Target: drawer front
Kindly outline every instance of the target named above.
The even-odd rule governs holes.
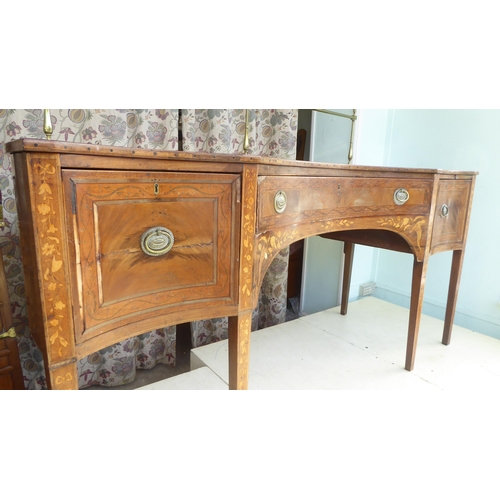
[[[460,246],[464,240],[466,220],[467,220],[467,210],[471,193],[471,180],[440,180],[439,182],[436,206],[436,212],[434,218],[432,241],[431,247],[434,249],[438,247],[443,247],[442,250],[456,246]]]
[[[340,217],[357,217],[416,214],[421,215],[428,215],[432,191],[432,180],[384,178],[308,177],[282,177],[268,176],[259,178],[258,230],[262,231],[289,224]],[[395,196],[399,191],[400,197],[395,202]],[[287,204],[282,208],[285,199]]]
[[[68,218],[68,227],[73,228],[73,253],[74,301],[81,313],[79,319],[75,320],[76,336],[84,335],[86,339],[119,326],[164,312],[165,307],[209,300],[218,300],[224,303],[235,303],[235,264],[237,253],[237,232],[238,209],[236,202],[239,186],[239,176],[230,174],[212,174],[63,171],[63,177]]]

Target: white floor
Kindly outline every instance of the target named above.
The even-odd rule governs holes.
[[[475,388],[500,390],[500,340],[454,325],[450,346],[441,344],[443,321],[422,315],[414,370],[410,373],[404,369],[408,316],[409,310],[372,297],[350,303],[348,314],[341,317],[338,307],[252,333],[250,351],[249,389],[261,390],[308,389],[346,389],[463,390]],[[191,350],[191,372],[141,387],[142,390],[192,389],[227,389],[228,377],[228,349],[227,340]]]

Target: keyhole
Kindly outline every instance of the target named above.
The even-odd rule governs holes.
[[[154,185],[154,194],[157,195],[159,194],[159,185],[160,184],[156,183]]]

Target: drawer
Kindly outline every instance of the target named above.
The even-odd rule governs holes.
[[[417,214],[428,215],[432,191],[432,179],[362,178],[328,177],[290,177],[264,176],[259,178],[258,230],[262,231],[289,224],[341,217],[358,217]],[[395,200],[395,193],[403,188],[409,197],[404,203],[398,204]],[[286,199],[286,204],[283,208],[278,205]],[[403,191],[402,198],[406,196]],[[277,201],[278,207],[274,206]]]
[[[451,249],[462,245],[465,233],[467,216],[467,209],[471,193],[472,182],[470,180],[440,180],[439,182],[436,206],[436,212],[434,218],[431,248],[435,250],[438,246],[442,250]]]
[[[73,230],[70,236],[70,252],[75,310],[81,311],[75,320],[76,337],[85,339],[123,325],[164,313],[166,308],[211,300],[226,304],[235,302],[236,273],[234,272],[237,253],[239,209],[237,199],[240,184],[238,175],[142,172],[109,172],[64,170],[63,174],[68,228]]]

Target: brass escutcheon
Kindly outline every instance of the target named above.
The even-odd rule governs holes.
[[[149,229],[142,234],[140,243],[142,251],[150,256],[160,256],[165,254],[170,251],[174,243],[174,235],[170,230],[164,227],[154,227]]]
[[[280,190],[275,195],[274,202],[274,206],[275,210],[277,213],[281,213],[285,210],[287,202],[287,197],[285,192]]]
[[[440,215],[443,218],[448,216],[449,212],[449,207],[445,204],[443,204],[441,208]]]

